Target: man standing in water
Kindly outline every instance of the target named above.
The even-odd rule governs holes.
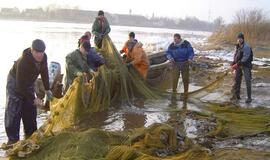
[[[184,85],[184,101],[186,101],[188,97],[189,77],[189,64],[192,60],[194,56],[194,52],[192,47],[190,43],[187,41],[182,39],[180,35],[181,34],[176,33],[175,35],[174,33],[174,42],[170,44],[166,53],[167,58],[173,66],[173,75],[172,79],[173,81],[173,85],[172,87],[174,95],[173,94],[173,99],[175,99],[175,94],[177,91],[177,87],[180,74],[181,71],[182,80]]]
[[[231,100],[239,100],[240,98],[240,93],[242,77],[242,76],[244,72],[245,83],[246,81],[247,96],[246,103],[251,103],[252,100],[251,95],[251,81],[252,77],[251,73],[253,57],[253,53],[251,48],[244,40],[244,34],[242,33],[238,33],[237,38],[237,43],[234,58],[232,65],[232,69],[235,70],[234,84],[232,88],[232,92],[233,96],[232,96]]]
[[[20,124],[21,118],[23,122],[25,137],[27,138],[32,135],[33,132],[37,130],[37,124],[36,120],[37,114],[36,106],[40,106],[44,104],[41,99],[37,98],[34,90],[34,83],[40,73],[42,80],[45,90],[46,95],[49,100],[52,98],[52,94],[49,88],[49,81],[47,61],[47,56],[44,52],[46,47],[44,41],[37,39],[32,42],[32,47],[24,50],[22,56],[15,62],[8,75],[7,82],[6,106],[5,111],[5,127],[8,138],[8,145],[15,143],[19,140]]]
[[[105,35],[108,35],[111,30],[109,23],[107,19],[104,15],[104,13],[101,9],[98,13],[98,18],[97,16],[92,26],[92,33],[93,33],[95,37],[94,39],[95,45],[99,48],[103,47],[102,46],[102,41]]]

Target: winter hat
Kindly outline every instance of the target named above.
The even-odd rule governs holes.
[[[32,43],[32,49],[33,49],[39,52],[44,52],[46,48],[45,44],[42,40],[38,39],[35,39]]]
[[[237,39],[238,38],[244,39],[244,34],[241,32],[240,31],[237,35]]]
[[[104,13],[101,9],[99,12],[98,10],[98,16],[100,16],[104,15]]]

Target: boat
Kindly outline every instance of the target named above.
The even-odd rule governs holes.
[[[168,76],[171,70],[170,64],[165,55],[164,52],[155,52],[153,53],[149,53],[147,54],[150,62],[150,65],[147,77],[146,82],[152,86],[156,86],[162,83]],[[51,91],[52,89],[53,94],[56,98],[60,98],[64,95],[62,95],[63,88],[63,84],[62,79],[63,81],[63,75],[61,72],[61,67],[60,63],[56,62],[50,62],[48,69],[49,73],[49,80]],[[45,91],[42,82],[40,78],[36,81],[35,86],[35,90],[37,94],[38,97],[42,99],[45,97]]]
[[[154,86],[158,85],[164,81],[169,75],[172,69],[169,61],[165,55],[164,51],[161,52],[151,53],[149,53],[147,54],[149,59],[150,65],[150,67],[147,76],[147,80],[146,80],[150,85],[154,85]]]

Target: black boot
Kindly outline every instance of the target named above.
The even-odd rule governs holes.
[[[239,95],[234,95],[229,99],[232,101],[237,101],[241,99]]]
[[[245,102],[246,103],[251,103],[252,101],[252,99],[251,98],[247,98]]]

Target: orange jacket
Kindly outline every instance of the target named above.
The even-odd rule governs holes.
[[[127,56],[128,51],[129,53],[128,48],[128,42],[130,41],[126,41],[122,49],[122,50]]]
[[[124,45],[121,51],[123,52],[121,53],[125,53],[126,56],[128,53],[129,51],[130,53],[130,49],[131,51],[134,46],[138,41],[135,39],[131,40],[127,40]]]
[[[128,52],[127,55],[127,62],[130,62],[143,78],[146,79],[147,74],[149,67],[149,61],[147,56],[143,48],[141,43],[136,43],[136,44],[132,50],[132,52]]]

